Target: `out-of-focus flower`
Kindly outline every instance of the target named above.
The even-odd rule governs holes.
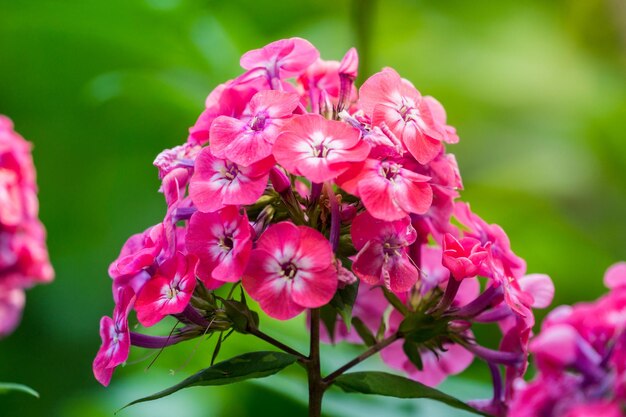
[[[14,131],[11,120],[0,114],[0,337],[7,335],[18,326],[25,301],[24,290],[38,283],[50,282],[55,275],[48,257],[45,230],[38,217],[38,205],[35,169],[31,154],[31,144]]]

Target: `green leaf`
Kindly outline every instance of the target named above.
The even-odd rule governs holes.
[[[257,327],[259,323],[259,317],[257,313],[252,311],[248,308],[244,298],[242,301],[238,301],[231,299],[221,299],[226,314],[233,324],[233,328],[240,333],[248,333],[249,326],[253,326]]]
[[[27,386],[21,384],[0,382],[0,394],[4,394],[12,392],[21,392],[39,398],[38,392]]]
[[[433,388],[427,386],[418,382],[400,376],[382,372],[370,371],[372,372],[361,372],[349,373],[339,376],[334,383],[344,391],[348,393],[357,393],[379,395],[400,398],[424,398],[433,400],[444,403],[452,407],[484,416],[491,417],[489,414],[477,410],[458,399]]]
[[[334,343],[335,330],[338,317],[337,311],[334,307],[328,304],[320,308],[320,316],[321,320],[326,328],[329,336],[332,342]]]
[[[423,362],[421,358],[421,355],[419,351],[419,345],[409,340],[405,340],[403,344],[403,350],[407,357],[411,362],[419,371],[423,371]]]
[[[210,386],[225,385],[240,382],[248,379],[259,378],[263,378],[275,374],[298,360],[296,356],[282,352],[268,351],[261,351],[248,353],[238,356],[232,358],[200,371],[192,376],[173,386],[157,393],[134,401],[124,406],[121,410],[135,404],[159,399],[174,393],[182,389],[197,386]]]
[[[343,288],[338,290],[330,303],[336,310],[339,314],[346,325],[346,326],[349,331],[351,324],[351,319],[353,306],[356,300],[359,285],[358,281],[353,284],[348,285]]]
[[[390,303],[393,307],[405,316],[410,313],[409,309],[394,293],[383,287],[382,288],[385,297]]]
[[[374,336],[368,327],[364,324],[362,320],[357,317],[352,317],[352,324],[359,335],[363,341],[368,347],[376,344],[376,340]]]

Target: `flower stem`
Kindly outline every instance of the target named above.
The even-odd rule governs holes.
[[[387,338],[371,346],[369,349],[336,370],[323,379],[323,384],[327,387],[333,383],[335,379],[353,367],[362,362],[366,359],[372,356],[388,346],[400,338],[398,331]]]
[[[248,332],[253,335],[280,349],[285,352],[293,355],[298,357],[300,361],[307,361],[307,357],[301,353],[268,335],[256,328],[249,328]]]
[[[320,340],[320,309],[312,309],[310,316],[310,351],[307,364],[307,368],[309,391],[309,417],[320,417],[322,408],[322,400],[325,388],[321,375],[319,342]]]

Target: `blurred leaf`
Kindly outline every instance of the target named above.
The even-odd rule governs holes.
[[[444,403],[452,407],[485,416],[491,416],[471,407],[462,401],[438,390],[427,386],[418,382],[400,376],[382,372],[356,372],[342,375],[336,379],[335,384],[348,393],[357,393],[379,395],[400,398],[425,398]]]
[[[382,288],[385,297],[390,303],[393,307],[405,316],[409,314],[409,310],[407,306],[392,292],[383,287]]]
[[[21,392],[39,398],[38,392],[27,386],[21,384],[11,383],[6,383],[0,382],[0,394],[4,394],[12,392]]]
[[[337,322],[338,316],[337,311],[334,307],[328,304],[320,308],[320,317],[322,322],[326,328],[329,336],[332,342],[334,343],[335,330]]]
[[[423,371],[423,363],[419,349],[419,345],[407,339],[403,344],[403,350],[407,357],[411,362],[419,371]]]
[[[133,401],[122,408],[123,409],[135,404],[159,399],[174,393],[182,389],[197,386],[211,386],[231,384],[254,378],[263,378],[274,374],[278,372],[297,361],[298,357],[286,353],[269,351],[261,351],[244,354],[219,363],[203,370],[175,385],[152,395]]]
[[[351,323],[352,309],[358,293],[359,282],[358,281],[353,284],[348,285],[343,288],[339,289],[333,298],[330,303],[337,311],[346,325],[346,326],[349,331]]]
[[[369,328],[365,325],[361,319],[357,317],[352,317],[352,324],[359,335],[363,341],[367,346],[371,346],[376,344],[376,340]]]

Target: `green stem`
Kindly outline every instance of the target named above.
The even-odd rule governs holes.
[[[325,388],[321,375],[319,343],[320,327],[320,309],[312,309],[310,316],[310,352],[307,365],[307,369],[309,390],[309,417],[321,417],[322,405],[322,400]]]
[[[323,379],[323,384],[327,387],[331,385],[337,378],[348,370],[372,356],[391,344],[400,338],[398,331],[387,338],[370,347],[367,351],[364,352],[360,355],[348,362],[333,372]]]
[[[285,352],[293,355],[298,357],[301,362],[305,362],[309,360],[305,355],[279,341],[268,335],[256,328],[251,328],[247,331],[253,335],[280,349]]]

